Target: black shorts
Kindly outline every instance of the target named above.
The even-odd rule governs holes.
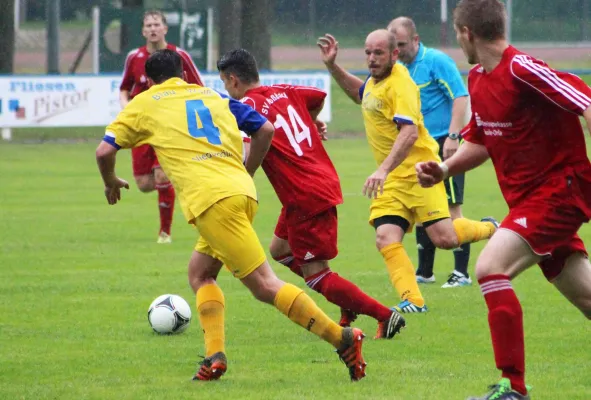
[[[464,190],[465,179],[465,175],[464,173],[451,177],[445,180],[444,183],[448,200],[449,205],[463,204]],[[435,139],[439,145],[439,156],[443,162],[443,147],[446,140],[448,136],[443,136]]]

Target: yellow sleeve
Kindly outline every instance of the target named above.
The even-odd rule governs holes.
[[[384,115],[398,125],[418,125],[420,120],[420,98],[418,87],[411,82],[399,82],[394,83],[395,87],[391,87],[388,93],[387,106],[383,108],[384,112]]]
[[[149,131],[143,128],[142,119],[143,109],[140,99],[134,99],[120,112],[116,118],[106,129],[105,136],[103,140],[109,143],[118,149],[123,148],[130,148],[134,147],[140,143],[146,141],[149,135]]]

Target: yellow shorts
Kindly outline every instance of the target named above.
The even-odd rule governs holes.
[[[223,262],[233,275],[239,279],[243,279],[260,266],[266,259],[265,253],[252,225],[253,220],[259,205],[254,199],[244,195],[237,195],[222,199],[210,207],[195,219],[195,224],[201,235],[195,247],[196,251],[213,257]]]
[[[423,188],[417,182],[400,180],[392,180],[386,182],[383,194],[372,200],[370,207],[370,215],[369,222],[373,227],[373,221],[378,218],[384,216],[399,216],[410,222],[409,233],[415,223],[423,223],[439,219],[450,217],[447,196],[443,182],[440,183],[430,188]]]

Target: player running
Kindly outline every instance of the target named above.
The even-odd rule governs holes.
[[[328,262],[338,256],[337,237],[338,223],[336,206],[343,203],[339,177],[320,139],[316,126],[323,123],[316,118],[323,108],[326,92],[312,87],[284,85],[261,86],[255,58],[245,49],[237,49],[227,53],[218,61],[217,66],[226,89],[231,96],[249,105],[274,123],[276,133],[262,166],[283,205],[270,247],[271,256],[305,279],[307,285],[341,308],[341,326],[350,326],[358,314],[368,315],[379,321],[375,338],[391,338],[405,325],[405,321],[397,311],[391,310],[363,292],[356,285],[331,271]]]
[[[584,245],[577,233],[582,224],[589,221],[591,214],[591,165],[587,156],[584,135],[579,115],[591,126],[591,89],[575,75],[554,70],[543,62],[535,59],[508,45],[505,37],[506,13],[503,3],[497,0],[461,0],[454,12],[454,24],[457,39],[470,64],[478,64],[469,73],[468,84],[473,116],[468,126],[461,132],[465,142],[454,156],[440,164],[433,161],[418,164],[416,168],[421,185],[428,188],[447,177],[473,169],[491,157],[501,190],[509,208],[509,213],[501,223],[501,227],[486,245],[476,263],[476,275],[488,308],[488,319],[496,365],[502,372],[502,380],[487,394],[472,400],[521,400],[530,398],[525,382],[525,358],[522,308],[510,281],[531,266],[537,263],[548,280],[587,317],[591,320],[591,268]]]
[[[172,44],[167,43],[165,38],[168,28],[165,16],[161,11],[152,10],[145,13],[143,17],[143,24],[142,33],[146,40],[146,45],[132,51],[127,55],[123,77],[120,87],[120,102],[122,109],[137,95],[150,87],[145,71],[145,63],[150,54],[157,50],[166,49],[176,51],[181,55],[183,62],[183,69],[187,82],[196,84],[203,85],[200,75],[189,54]],[[148,144],[132,149],[132,162],[134,178],[140,191],[147,193],[158,190],[158,204],[160,216],[160,228],[157,243],[171,243],[171,228],[175,199],[174,188],[160,166],[154,150]]]
[[[385,261],[391,281],[403,300],[396,308],[403,312],[426,312],[427,308],[417,283],[412,263],[402,244],[404,234],[412,229],[414,222],[422,223],[435,246],[447,249],[456,248],[460,245],[490,238],[496,229],[496,221],[488,218],[480,222],[462,218],[451,220],[444,185],[440,183],[429,189],[422,188],[418,183],[415,168],[417,162],[438,159],[438,145],[425,128],[421,111],[419,90],[404,66],[396,63],[398,51],[394,34],[382,28],[369,34],[364,45],[370,75],[365,83],[336,64],[338,45],[333,36],[327,35],[318,40],[324,62],[333,77],[350,98],[361,104],[367,138],[378,166],[377,170],[366,180],[363,191],[371,200],[369,221],[376,231],[376,244]]]
[[[127,182],[117,177],[114,170],[117,151],[121,148],[131,148],[145,144],[151,145],[179,194],[179,201],[187,221],[199,230],[200,236],[188,266],[188,280],[196,294],[196,306],[204,335],[206,355],[194,380],[217,380],[228,370],[225,352],[224,314],[225,304],[224,295],[215,282],[223,264],[261,301],[273,305],[291,320],[333,345],[348,368],[352,380],[361,380],[365,375],[365,364],[361,352],[364,335],[360,329],[341,327],[324,313],[308,295],[294,285],[279,280],[270,266],[252,224],[258,206],[255,186],[251,176],[261,164],[271,143],[274,129],[268,121],[247,105],[226,97],[211,89],[182,81],[182,57],[175,51],[167,49],[154,52],[146,62],[146,74],[155,85],[137,96],[107,128],[104,140],[97,149],[97,161],[105,186],[105,194],[109,204],[116,204],[120,199],[120,188],[128,188]],[[239,129],[251,135],[250,154],[245,167],[242,163],[242,141]]]
[[[420,89],[421,103],[421,110],[426,128],[439,145],[439,157],[444,160],[451,156],[458,148],[460,141],[459,132],[464,125],[468,101],[468,93],[456,64],[448,55],[436,49],[426,47],[420,40],[414,21],[407,17],[398,17],[391,21],[387,28],[395,35],[400,52],[399,59],[408,69],[412,79]],[[416,227],[416,237],[418,252],[418,267],[416,273],[418,283],[435,283],[435,276],[433,271],[436,249],[423,227],[419,223]],[[467,286],[473,284],[468,272],[471,243],[465,243],[458,248],[453,249],[455,268],[442,287],[447,288]],[[464,174],[444,180],[451,219],[462,217],[461,207],[464,200]]]

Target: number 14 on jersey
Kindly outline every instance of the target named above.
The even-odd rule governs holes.
[[[310,129],[304,122],[293,106],[289,105],[287,109],[290,121],[288,122],[281,114],[277,114],[274,126],[277,129],[282,129],[285,133],[291,145],[298,156],[302,156],[304,154],[300,145],[302,142],[307,141],[308,147],[312,147],[312,140],[310,134]]]

